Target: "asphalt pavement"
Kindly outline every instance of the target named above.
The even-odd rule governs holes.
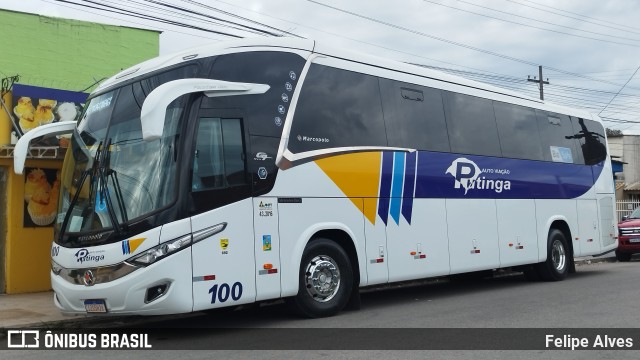
[[[124,325],[131,321],[132,317],[99,317],[83,315],[66,315],[61,313],[55,306],[53,302],[53,291],[45,292],[7,295],[5,294],[0,294],[0,328],[20,328],[54,326],[59,326],[65,323],[72,323],[77,322],[81,328],[83,322],[95,325],[97,323],[121,323]],[[576,267],[585,266],[595,263],[608,262],[616,262],[614,252],[598,257],[594,257],[576,258]],[[178,317],[186,315],[175,315]]]

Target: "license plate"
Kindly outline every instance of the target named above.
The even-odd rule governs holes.
[[[630,238],[629,241],[631,243],[638,243],[640,242],[640,238]]]
[[[106,313],[107,311],[105,301],[102,299],[93,299],[91,300],[85,300],[84,302],[85,308],[87,313]]]

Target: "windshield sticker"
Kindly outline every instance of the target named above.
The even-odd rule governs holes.
[[[262,239],[263,241],[263,251],[271,251],[272,248],[271,243],[271,235],[263,235]]]
[[[297,77],[296,73],[292,71],[290,71],[289,74],[290,79],[295,81]]]
[[[291,92],[293,89],[293,87],[291,83],[290,82],[286,82],[285,85],[285,89],[289,92]]]
[[[282,93],[281,98],[284,103],[287,103],[289,100],[289,98],[287,94],[286,93]]]
[[[278,111],[280,114],[284,114],[286,112],[286,108],[282,105],[278,105]]]
[[[554,162],[573,163],[573,160],[571,148],[552,146],[550,146],[550,150],[552,159]]]
[[[279,117],[275,117],[274,120],[275,125],[279,127],[282,126],[282,119]]]
[[[92,101],[86,111],[85,116],[91,115],[93,113],[104,109],[110,107],[113,96],[111,94],[111,96],[105,99],[100,99],[102,100],[95,99],[98,101]]]
[[[79,232],[81,229],[83,218],[80,216],[73,216],[71,219],[68,229],[69,232]]]

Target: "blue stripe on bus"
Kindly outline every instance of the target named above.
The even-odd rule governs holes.
[[[603,170],[603,164],[589,166],[557,162],[537,161],[421,151],[417,164],[417,173],[415,198],[470,198],[503,199],[568,199],[580,197],[591,189]]]
[[[411,152],[406,155],[406,162],[405,171],[404,186],[402,206],[402,214],[406,221],[411,224],[412,211],[413,201],[415,186],[415,178],[416,166],[417,152]]]
[[[390,215],[394,220],[396,224],[399,224],[401,207],[402,197],[402,192],[405,168],[404,169],[405,152],[394,152],[394,164],[392,186],[391,190],[390,209]]]
[[[122,250],[124,255],[128,254],[130,253],[128,244],[129,245],[128,241],[123,241],[122,244]]]
[[[382,157],[382,163],[381,180],[379,196],[378,210],[378,214],[384,223],[387,224],[389,205],[388,197],[390,196],[391,189],[391,185],[393,166],[393,152],[383,152]]]

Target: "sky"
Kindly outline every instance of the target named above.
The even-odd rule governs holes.
[[[212,31],[243,37],[258,37],[264,34],[230,28],[228,21],[281,33],[259,25],[264,24],[292,34],[332,45],[400,61],[440,68],[444,71],[507,88],[535,97],[539,96],[538,84],[526,80],[538,75],[538,65],[543,66],[543,79],[550,81],[544,87],[546,101],[585,109],[602,117],[608,128],[622,130],[626,133],[640,134],[640,1],[618,0],[448,0],[270,0],[266,1],[244,0],[110,0],[106,1],[66,0],[0,0],[0,8],[44,15],[162,31],[160,38],[160,55],[169,54],[189,47],[234,39]],[[208,31],[193,29],[114,13],[114,7],[199,27]],[[75,4],[101,7],[95,4],[106,4],[112,8],[106,11]],[[219,25],[214,17],[223,20],[224,26]]]

